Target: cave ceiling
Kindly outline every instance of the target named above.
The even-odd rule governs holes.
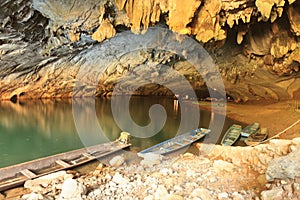
[[[106,96],[111,95],[117,83],[121,81],[126,82],[138,79],[138,75],[147,74],[146,79],[150,82],[154,77],[161,76],[165,83],[178,83],[178,74],[169,73],[171,68],[188,80],[198,95],[205,98],[207,94],[206,75],[200,74],[194,69],[194,65],[181,55],[155,48],[141,49],[136,49],[124,54],[117,56],[111,46],[121,47],[124,42],[119,35],[125,32],[130,32],[151,39],[146,33],[150,28],[157,27],[170,30],[179,35],[174,39],[180,42],[180,35],[185,35],[191,38],[199,45],[204,47],[215,63],[223,80],[227,95],[237,101],[244,101],[262,99],[271,99],[278,100],[296,98],[300,98],[300,0],[239,0],[227,1],[201,0],[89,0],[85,1],[73,0],[16,0],[2,0],[0,4],[1,8],[0,19],[0,99],[72,97],[72,95],[85,96]],[[108,60],[97,83],[97,88],[94,93],[85,85],[76,80],[79,71],[82,66],[89,66],[91,70],[86,75],[86,80],[92,80],[95,73],[92,68],[104,65],[100,58]],[[163,84],[149,83],[135,91],[136,95],[174,95]],[[123,94],[130,89],[126,84],[115,91]],[[134,72],[129,76],[125,76],[129,72]]]

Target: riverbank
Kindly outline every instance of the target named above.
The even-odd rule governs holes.
[[[291,100],[289,101],[282,101],[278,102],[270,101],[258,101],[243,103],[239,103],[227,102],[226,109],[226,113],[227,117],[234,119],[243,123],[250,124],[254,122],[260,122],[261,127],[265,127],[269,129],[269,138],[277,134],[282,131],[295,122],[300,119],[300,108],[296,109],[295,100]],[[296,137],[300,137],[300,123],[285,132],[286,133],[281,134],[279,138],[287,139],[291,139]],[[211,102],[200,101],[199,105],[201,109],[211,110]],[[218,103],[213,103],[217,111],[218,109]]]
[[[145,161],[130,162],[127,156],[121,158],[118,165],[111,166],[108,161],[106,165],[99,163],[94,163],[89,166],[85,166],[85,170],[74,170],[52,175],[48,177],[27,182],[24,187],[4,192],[0,199],[52,199],[65,199],[69,197],[76,199],[155,199],[230,199],[238,200],[255,199],[271,200],[276,199],[300,199],[300,165],[298,157],[300,153],[300,138],[300,128],[298,124],[280,136],[281,140],[271,140],[266,144],[262,144],[255,147],[226,147],[215,145],[208,155],[202,150],[208,147],[200,143],[195,144],[198,150],[195,154],[187,153],[179,156],[151,158]],[[292,102],[257,102],[243,104],[227,103],[227,116],[239,121],[249,124],[255,121],[260,122],[261,126],[269,128],[271,136],[283,130],[300,118],[300,113],[295,110]],[[199,102],[199,107],[210,110],[211,102]]]
[[[204,144],[199,143],[196,145],[199,150],[199,155],[187,153],[182,155],[168,158],[157,156],[151,156],[147,157],[138,164],[128,164],[122,156],[117,156],[112,159],[122,161],[120,162],[114,162],[113,166],[98,164],[95,168],[85,175],[81,175],[75,171],[62,171],[43,177],[33,180],[27,181],[24,186],[27,194],[20,195],[19,198],[32,200],[45,199],[138,199],[152,200],[211,199],[225,200],[230,199],[236,200],[251,199],[273,200],[276,199],[300,199],[300,161],[298,158],[300,151],[300,137],[292,140],[273,140],[268,144],[264,144],[254,147],[223,147],[216,144],[210,154],[203,154],[201,149],[206,148]]]

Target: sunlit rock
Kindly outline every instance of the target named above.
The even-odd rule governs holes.
[[[109,164],[113,167],[118,167],[122,165],[125,161],[123,156],[118,155],[118,156],[113,157],[109,162]]]
[[[86,192],[86,187],[80,183],[78,182],[74,179],[69,179],[65,180],[62,186],[62,190],[59,197],[60,200],[67,199],[81,200],[82,199],[81,195],[84,195]]]

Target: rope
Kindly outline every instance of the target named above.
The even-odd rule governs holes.
[[[300,122],[300,119],[298,120],[288,127],[282,131],[275,135],[271,137],[266,140],[263,141],[256,144],[250,145],[252,146],[256,146],[256,145],[264,143],[278,137],[282,134],[286,132],[286,131],[290,129]]]

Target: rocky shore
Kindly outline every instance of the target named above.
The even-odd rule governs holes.
[[[291,140],[274,139],[267,144],[263,144],[253,147],[227,147],[197,143],[196,147],[200,150],[198,155],[187,153],[178,156],[166,157],[151,155],[146,156],[140,163],[134,164],[127,163],[126,157],[117,156],[110,160],[110,164],[106,165],[100,163],[95,169],[84,175],[80,175],[77,171],[62,171],[32,180],[25,182],[24,187],[28,189],[26,194],[20,195],[20,199],[28,199],[32,200],[45,199],[138,199],[152,200],[165,199],[221,199],[232,199],[236,200],[249,199],[260,199],[264,200],[285,199],[300,199],[300,138],[295,138]],[[205,154],[203,149],[213,147],[209,154]]]

